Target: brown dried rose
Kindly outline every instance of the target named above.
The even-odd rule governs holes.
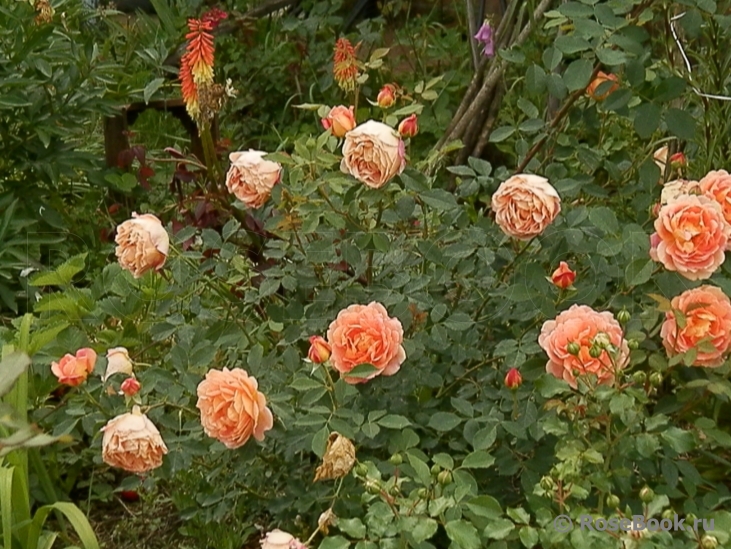
[[[337,432],[332,432],[329,437],[326,451],[323,457],[323,463],[317,468],[314,481],[340,478],[348,474],[352,468],[356,460],[355,453],[355,447],[351,441]]]

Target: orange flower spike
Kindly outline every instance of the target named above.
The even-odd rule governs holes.
[[[190,32],[185,37],[190,41],[186,49],[188,57],[186,61],[193,75],[195,83],[199,84],[212,81],[215,50],[213,36],[209,33],[212,29],[212,22],[193,19],[188,21]]]
[[[343,91],[351,91],[355,89],[355,85],[358,74],[358,68],[355,48],[349,40],[345,38],[341,38],[336,41],[334,52],[334,63],[333,70],[334,78]]]

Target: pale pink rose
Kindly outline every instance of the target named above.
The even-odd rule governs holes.
[[[128,376],[133,375],[133,365],[129,357],[129,354],[127,349],[123,347],[114,348],[108,349],[106,357],[107,359],[107,367],[105,373],[102,378],[102,382],[106,382],[109,377],[117,373],[122,373]]]
[[[667,312],[661,331],[664,346],[669,356],[687,352],[696,347],[697,356],[693,366],[717,367],[722,365],[731,350],[731,301],[719,288],[707,285],[685,291],[671,300],[672,310]],[[697,349],[698,343],[704,340],[713,347],[713,351]],[[682,329],[678,323],[674,311],[681,311],[685,321]]]
[[[658,149],[653,153],[653,158],[656,164],[660,170],[661,178],[663,177],[665,172],[668,156],[669,151],[669,147],[666,145]]]
[[[306,549],[306,547],[301,541],[290,534],[279,529],[275,529],[267,533],[264,538],[260,541],[261,549]]]
[[[662,206],[666,205],[678,199],[679,197],[692,194],[703,194],[700,188],[699,182],[691,180],[678,179],[666,182],[662,188],[660,204]]]
[[[577,388],[577,377],[588,374],[596,375],[599,384],[613,384],[617,371],[626,367],[629,361],[629,348],[623,334],[621,326],[610,312],[597,312],[588,306],[575,304],[552,320],[547,321],[543,324],[538,341],[549,357],[546,367],[546,371],[558,378],[567,381],[573,388]],[[605,347],[597,358],[591,357],[589,351],[593,345],[609,342],[617,350],[611,354]],[[569,353],[569,346],[572,342],[578,346],[578,352],[574,354]]]
[[[341,171],[351,175],[369,187],[376,189],[381,187],[387,183],[394,177],[402,172],[405,166],[405,150],[403,141],[397,132],[388,125],[370,119],[346,134],[342,150],[343,156],[341,163]]]
[[[702,193],[708,197],[716,201],[721,207],[725,221],[731,225],[731,174],[724,170],[712,171],[702,178],[698,184]],[[731,238],[727,244],[727,249],[731,249]]]
[[[528,240],[542,233],[561,211],[561,200],[557,192],[547,179],[536,175],[528,174],[517,174],[502,183],[492,197],[491,207],[495,215],[495,221],[507,235],[523,240]]]
[[[403,328],[398,318],[390,318],[385,308],[380,303],[372,302],[367,305],[352,305],[341,311],[330,325],[327,332],[327,339],[332,349],[330,362],[348,384],[362,383],[379,375],[390,376],[396,373],[407,357],[403,345]],[[366,378],[347,377],[347,373],[357,366],[365,363],[374,365],[378,370],[372,373]]]
[[[149,270],[160,270],[165,263],[169,250],[169,237],[160,220],[152,214],[141,214],[133,213],[131,218],[117,227],[117,234],[115,238],[117,245],[115,251],[120,266],[132,273],[135,278],[139,278]]]
[[[324,128],[331,131],[332,135],[339,138],[344,137],[346,133],[350,131],[356,127],[356,123],[353,106],[347,107],[341,105],[332,108],[327,115],[321,121]]]
[[[103,427],[102,454],[104,462],[111,466],[120,468],[138,474],[152,470],[160,466],[168,450],[158,430],[145,414],[141,413],[139,407],[135,406],[132,412],[123,414],[112,419]]]
[[[247,151],[234,152],[229,155],[231,165],[226,177],[226,185],[229,192],[250,208],[261,208],[271,196],[272,189],[281,179],[282,167],[279,163],[262,158],[268,153],[251,149]]]
[[[662,207],[654,224],[659,240],[657,247],[649,249],[652,260],[660,262],[669,270],[674,271],[691,280],[708,279],[724,261],[726,248],[731,232],[731,227],[726,222],[719,204],[703,195],[682,195],[670,203]]]
[[[198,401],[196,405],[201,413],[201,421],[206,435],[217,439],[230,449],[234,449],[243,446],[252,435],[259,441],[264,440],[264,433],[273,427],[273,416],[266,404],[266,398],[258,389],[258,382],[243,369],[237,368],[230,370],[224,367],[222,371],[211,369],[197,388]]]
[[[97,356],[96,352],[90,348],[82,348],[77,351],[75,355],[69,354],[64,355],[59,362],[52,362],[51,366],[51,370],[61,384],[72,386],[77,386],[85,381],[94,368]]]

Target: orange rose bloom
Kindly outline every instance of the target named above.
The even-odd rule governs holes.
[[[348,384],[362,383],[380,375],[390,376],[396,373],[406,358],[406,353],[402,346],[403,338],[403,328],[398,318],[390,318],[385,308],[380,303],[372,302],[367,305],[352,305],[340,312],[335,320],[330,324],[327,334],[327,339],[332,349],[330,362]],[[348,378],[347,373],[357,366],[366,363],[374,365],[379,370],[364,378]]]
[[[587,88],[587,92],[590,97],[596,101],[602,101],[608,97],[612,93],[619,89],[618,79],[616,75],[612,74],[607,74],[601,71],[599,71],[597,75]],[[614,82],[607,90],[600,94],[597,93],[597,89],[606,82]],[[606,88],[608,86],[603,86],[602,89]]]
[[[731,350],[731,300],[718,287],[704,285],[684,292],[671,301],[672,310],[667,312],[661,331],[664,346],[669,356],[684,353],[695,347],[703,340],[707,341],[714,351],[702,351],[698,349],[694,366],[717,367],[723,364],[725,358]],[[685,325],[681,328],[677,323],[674,311],[680,311],[685,319]]]
[[[263,159],[267,152],[251,150],[248,151],[234,152],[228,156],[231,164],[226,177],[227,190],[248,207],[256,209],[262,207],[270,197],[273,187],[280,181],[282,168],[279,163]]]
[[[201,422],[207,435],[220,441],[230,450],[243,446],[252,435],[259,441],[264,440],[264,432],[273,428],[273,416],[266,404],[266,398],[258,389],[257,380],[242,369],[238,368],[231,370],[223,367],[223,371],[211,369],[197,388],[198,401],[196,405],[201,413]]]
[[[710,171],[705,177],[700,180],[699,184],[701,192],[705,195],[719,203],[721,207],[725,221],[731,225],[731,174],[724,170]],[[727,249],[731,249],[731,239],[727,244]]]
[[[90,348],[82,348],[77,351],[75,355],[67,354],[58,362],[52,362],[51,366],[51,370],[61,384],[72,386],[78,386],[86,380],[89,374],[93,372],[97,356],[96,352]]]
[[[567,381],[573,388],[577,388],[577,376],[592,374],[598,377],[598,384],[612,384],[617,370],[625,368],[629,361],[629,348],[623,334],[621,326],[610,312],[597,312],[588,306],[575,304],[552,320],[544,322],[538,341],[548,355],[549,359],[546,366],[546,371],[558,378]],[[610,354],[605,347],[596,359],[590,355],[590,349],[595,345],[600,344],[603,340],[608,342],[617,352]],[[574,354],[570,353],[568,348],[570,343],[575,343],[579,350]]]
[[[115,251],[120,266],[131,273],[137,279],[150,270],[161,270],[166,260],[169,249],[169,237],[160,220],[152,214],[145,214],[139,215],[133,212],[131,218],[117,227],[117,234],[115,238],[117,245]]]
[[[528,240],[542,233],[561,211],[560,197],[555,189],[545,178],[530,174],[518,174],[503,182],[492,196],[491,205],[497,223],[506,234],[522,240]]]
[[[662,263],[668,270],[675,271],[690,280],[708,279],[724,261],[726,249],[731,232],[731,228],[725,220],[720,205],[706,196],[682,195],[661,208],[654,225],[657,232],[656,247],[651,248],[650,253],[652,259]]]
[[[333,136],[340,138],[344,137],[346,133],[356,127],[356,123],[353,106],[347,107],[341,105],[332,108],[326,117],[321,120],[324,129],[332,131],[331,132]]]
[[[112,419],[103,427],[102,456],[105,463],[137,474],[143,473],[158,467],[162,464],[163,456],[167,454],[168,450],[158,430],[145,414],[141,413],[139,407],[135,406],[132,412],[123,414]]]

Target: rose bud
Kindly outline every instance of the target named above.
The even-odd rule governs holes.
[[[551,282],[560,289],[566,289],[571,287],[576,277],[576,273],[572,271],[565,261],[561,261],[559,267],[554,272],[551,277]]]
[[[382,87],[378,94],[377,99],[378,106],[385,109],[391,107],[395,102],[395,86],[391,84],[387,84]]]
[[[336,137],[340,138],[344,137],[347,132],[355,128],[356,124],[353,106],[347,107],[341,105],[332,108],[329,112],[326,117],[321,120],[324,129],[329,130]]]
[[[505,378],[504,382],[506,387],[512,390],[517,390],[522,384],[522,377],[519,371],[515,368],[511,368],[508,372]]]
[[[670,157],[671,168],[676,169],[684,168],[687,164],[687,160],[685,156],[682,152],[677,152]]]
[[[418,124],[418,120],[415,114],[413,114],[401,121],[398,126],[398,130],[400,135],[404,138],[411,138],[417,135],[419,129]]]
[[[330,357],[331,353],[331,347],[325,339],[320,336],[310,336],[310,348],[308,354],[308,359],[315,364],[320,364],[327,361]]]
[[[121,385],[121,391],[125,396],[131,397],[138,393],[141,388],[141,385],[137,379],[133,377],[128,377]]]
[[[131,502],[135,502],[139,501],[140,497],[138,492],[134,490],[125,490],[120,492],[120,496],[124,501]]]
[[[590,97],[596,101],[602,101],[619,88],[618,79],[616,75],[612,74],[607,74],[601,71],[599,71],[597,75],[587,88],[587,92]],[[606,86],[601,85],[607,82],[614,82],[605,91]],[[603,93],[599,94],[596,90],[601,86]]]

